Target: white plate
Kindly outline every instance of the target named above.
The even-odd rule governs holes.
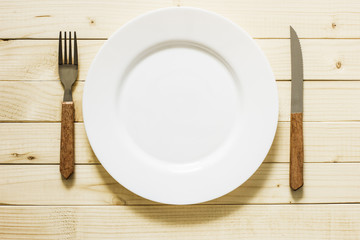
[[[85,86],[83,100],[83,112],[86,131],[91,145],[97,157],[112,177],[129,190],[147,199],[168,204],[190,204],[204,202],[221,196],[238,187],[252,175],[263,161],[272,143],[276,130],[278,115],[278,100],[276,84],[269,64],[261,50],[247,33],[235,24],[221,16],[204,10],[193,8],[176,7],[157,10],[138,17],[122,27],[106,42],[97,55],[89,71]]]

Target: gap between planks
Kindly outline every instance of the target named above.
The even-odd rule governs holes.
[[[40,205],[32,204],[4,204],[0,203],[0,207],[13,207],[13,208],[20,207],[32,207],[36,208],[41,207],[62,207],[66,208],[75,207],[114,207],[125,208],[134,206],[135,207],[183,207],[206,206],[220,206],[218,207],[225,206],[223,207],[230,206],[254,206],[252,207],[261,206],[285,206],[290,207],[295,206],[293,207],[300,206],[314,206],[318,205],[325,206],[330,206],[347,205],[360,206],[360,202],[343,202],[339,203],[333,202],[335,203],[289,203],[260,203],[248,204],[238,203],[240,204],[234,203],[222,204],[206,203],[202,203],[186,205],[182,205],[158,204],[145,204],[123,205],[109,205],[87,204],[71,204],[67,205],[55,204],[44,204]]]
[[[39,41],[45,40],[56,41],[60,40],[57,38],[0,38],[0,41],[14,41],[23,40],[36,41],[41,40]],[[305,41],[306,39],[313,40],[360,40],[360,38],[350,38],[352,37],[346,38],[341,38],[323,37],[299,37],[300,40],[304,39]],[[290,36],[288,37],[252,37],[252,39],[259,40],[290,40]],[[106,41],[109,39],[107,38],[102,38],[91,37],[87,38],[77,38],[78,41],[84,40],[88,41],[86,40],[93,41],[91,40],[98,41],[96,40]]]

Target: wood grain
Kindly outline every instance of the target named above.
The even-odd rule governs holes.
[[[0,170],[0,204],[5,205],[12,204],[51,205],[145,205],[156,203],[142,198],[127,190],[119,184],[105,171],[101,165],[76,165],[75,173],[69,180],[63,180],[59,173],[57,165],[1,165]],[[304,163],[304,179],[307,187],[294,192],[289,187],[289,165],[285,163],[264,163],[248,181],[232,192],[218,199],[209,202],[206,204],[267,204],[274,203],[278,204],[301,203],[359,203],[360,195],[360,164],[356,163]]]
[[[356,39],[301,39],[304,62],[304,78],[307,80],[358,80],[360,73],[360,53],[360,40]],[[0,80],[58,80],[57,55],[58,42],[55,40],[11,40],[7,41],[0,41],[0,63],[2,67],[0,74]],[[256,41],[265,53],[270,63],[277,80],[290,80],[290,41],[287,39],[257,39]],[[99,49],[107,41],[103,40],[79,40],[79,80],[85,80],[90,65]]]
[[[61,111],[60,105],[62,100],[63,91],[60,81],[32,82],[0,81],[0,121],[60,121]],[[304,83],[304,121],[356,121],[360,120],[360,81],[309,81]],[[278,81],[277,83],[279,94],[280,113],[279,118],[280,121],[290,121],[290,82]],[[75,121],[82,121],[82,97],[84,82],[77,82],[73,89],[73,94],[75,105]]]
[[[58,31],[61,29],[66,30],[76,30],[79,38],[101,38],[108,37],[118,28],[135,17],[146,12],[160,8],[174,6],[173,0],[159,0],[155,1],[141,0],[124,0],[120,1],[114,0],[108,0],[103,2],[82,0],[74,2],[69,0],[44,2],[40,0],[35,0],[31,2],[18,0],[17,1],[5,0],[1,2],[4,7],[0,8],[0,14],[2,18],[3,25],[0,31],[0,38],[57,38]]]
[[[316,1],[306,0],[300,2],[292,1],[285,3],[281,0],[268,1],[264,0],[226,0],[222,1],[214,0],[203,1],[195,0],[159,0],[155,1],[137,0],[109,0],[100,2],[96,1],[75,1],[68,0],[44,2],[40,0],[29,1],[23,0],[12,1],[8,0],[3,0],[0,12],[2,23],[0,27],[0,38],[56,38],[59,29],[73,29],[77,30],[79,37],[92,38],[99,38],[108,37],[120,27],[133,18],[152,10],[172,6],[183,6],[198,7],[218,13],[230,19],[250,33],[253,37],[262,38],[289,38],[289,24],[294,27],[301,38],[360,38],[360,14],[359,16],[360,6],[358,2],[351,0],[338,1],[334,0],[320,0]]]
[[[293,190],[297,190],[304,185],[303,177],[303,170],[304,156],[303,133],[303,112],[299,113],[291,113],[290,132],[290,186]]]
[[[267,38],[289,38],[289,26],[294,27],[300,38],[360,38],[360,29],[357,25],[359,18],[358,14],[360,7],[359,3],[351,0],[339,2],[334,0],[328,1],[323,0],[314,2],[308,0],[299,2],[295,1],[285,3],[280,0],[274,0],[270,1],[262,0],[248,1],[226,0],[222,1],[214,0],[203,1],[195,0],[180,0],[182,6],[190,6],[204,8],[211,11],[214,11],[230,19],[242,27],[254,37]]]
[[[359,239],[360,233],[360,68],[360,2],[349,0],[290,1],[285,4],[283,0],[222,0],[160,0],[156,1],[138,0],[73,1],[69,0],[55,0],[49,1],[3,0],[0,9],[0,123],[0,206],[0,239],[327,239]],[[227,195],[202,205],[188,206],[164,206],[144,199],[123,188],[99,164],[88,143],[83,123],[75,123],[75,145],[76,171],[69,180],[62,179],[59,173],[61,104],[63,92],[58,76],[57,61],[57,35],[59,30],[76,30],[79,36],[79,80],[74,89],[76,121],[82,121],[81,102],[83,87],[89,67],[97,52],[114,31],[135,17],[148,11],[169,6],[189,6],[202,8],[216,12],[230,19],[250,33],[266,54],[277,80],[280,100],[280,120],[274,143],[265,161],[254,175],[243,185]],[[290,88],[290,66],[289,25],[293,25],[301,39],[304,62],[304,133],[304,179],[306,186],[295,192],[289,188]],[[34,205],[32,206],[6,206],[9,205]]]
[[[0,123],[0,163],[11,164],[58,164],[60,157],[60,134],[61,130],[60,123]],[[77,164],[92,163],[98,163],[98,162],[88,142],[83,123],[75,123],[75,158]]]
[[[3,66],[0,75],[0,80],[59,80],[58,67],[58,40],[45,40],[41,41],[37,40],[10,40],[8,41],[0,41],[0,64]],[[90,41],[86,40],[78,40],[79,71],[78,76],[78,80],[85,80],[90,65],[98,51],[105,41],[103,40],[94,40]]]
[[[58,164],[59,160],[60,132],[60,123],[0,123],[0,164]],[[304,146],[305,162],[360,162],[360,122],[304,122]],[[289,143],[290,133],[289,122],[279,122],[277,132],[273,143],[265,162],[289,162]],[[98,162],[88,142],[83,123],[75,123],[75,154],[76,164],[93,164]]]
[[[62,105],[61,128],[60,152],[60,171],[62,176],[67,180],[74,171],[75,160],[74,157],[74,119],[75,115],[74,108],[74,102],[63,102]]]
[[[251,239],[321,239],[325,240],[332,239],[357,239],[360,234],[360,204],[347,204],[345,205],[290,205],[228,206],[138,206],[86,207],[82,206],[70,207],[25,207],[4,206],[0,207],[0,235],[2,239],[45,239],[49,240],[54,239],[149,239]]]
[[[64,91],[60,81],[31,82],[2,81],[0,84],[0,121],[60,121],[61,117],[61,107]],[[73,98],[75,105],[75,120],[77,121],[82,120],[82,109],[81,102],[84,82],[79,82],[74,84],[73,89]]]

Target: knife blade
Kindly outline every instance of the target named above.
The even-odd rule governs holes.
[[[303,63],[302,52],[300,42],[298,37],[294,29],[290,25],[291,53],[291,111],[290,144],[290,186],[293,190],[297,190],[303,186],[303,165],[304,159],[303,136]]]

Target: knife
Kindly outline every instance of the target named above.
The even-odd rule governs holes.
[[[290,139],[290,186],[293,190],[297,190],[303,186],[303,165],[304,159],[303,136],[303,61],[301,47],[298,37],[294,29],[290,25],[291,47],[291,116]]]

